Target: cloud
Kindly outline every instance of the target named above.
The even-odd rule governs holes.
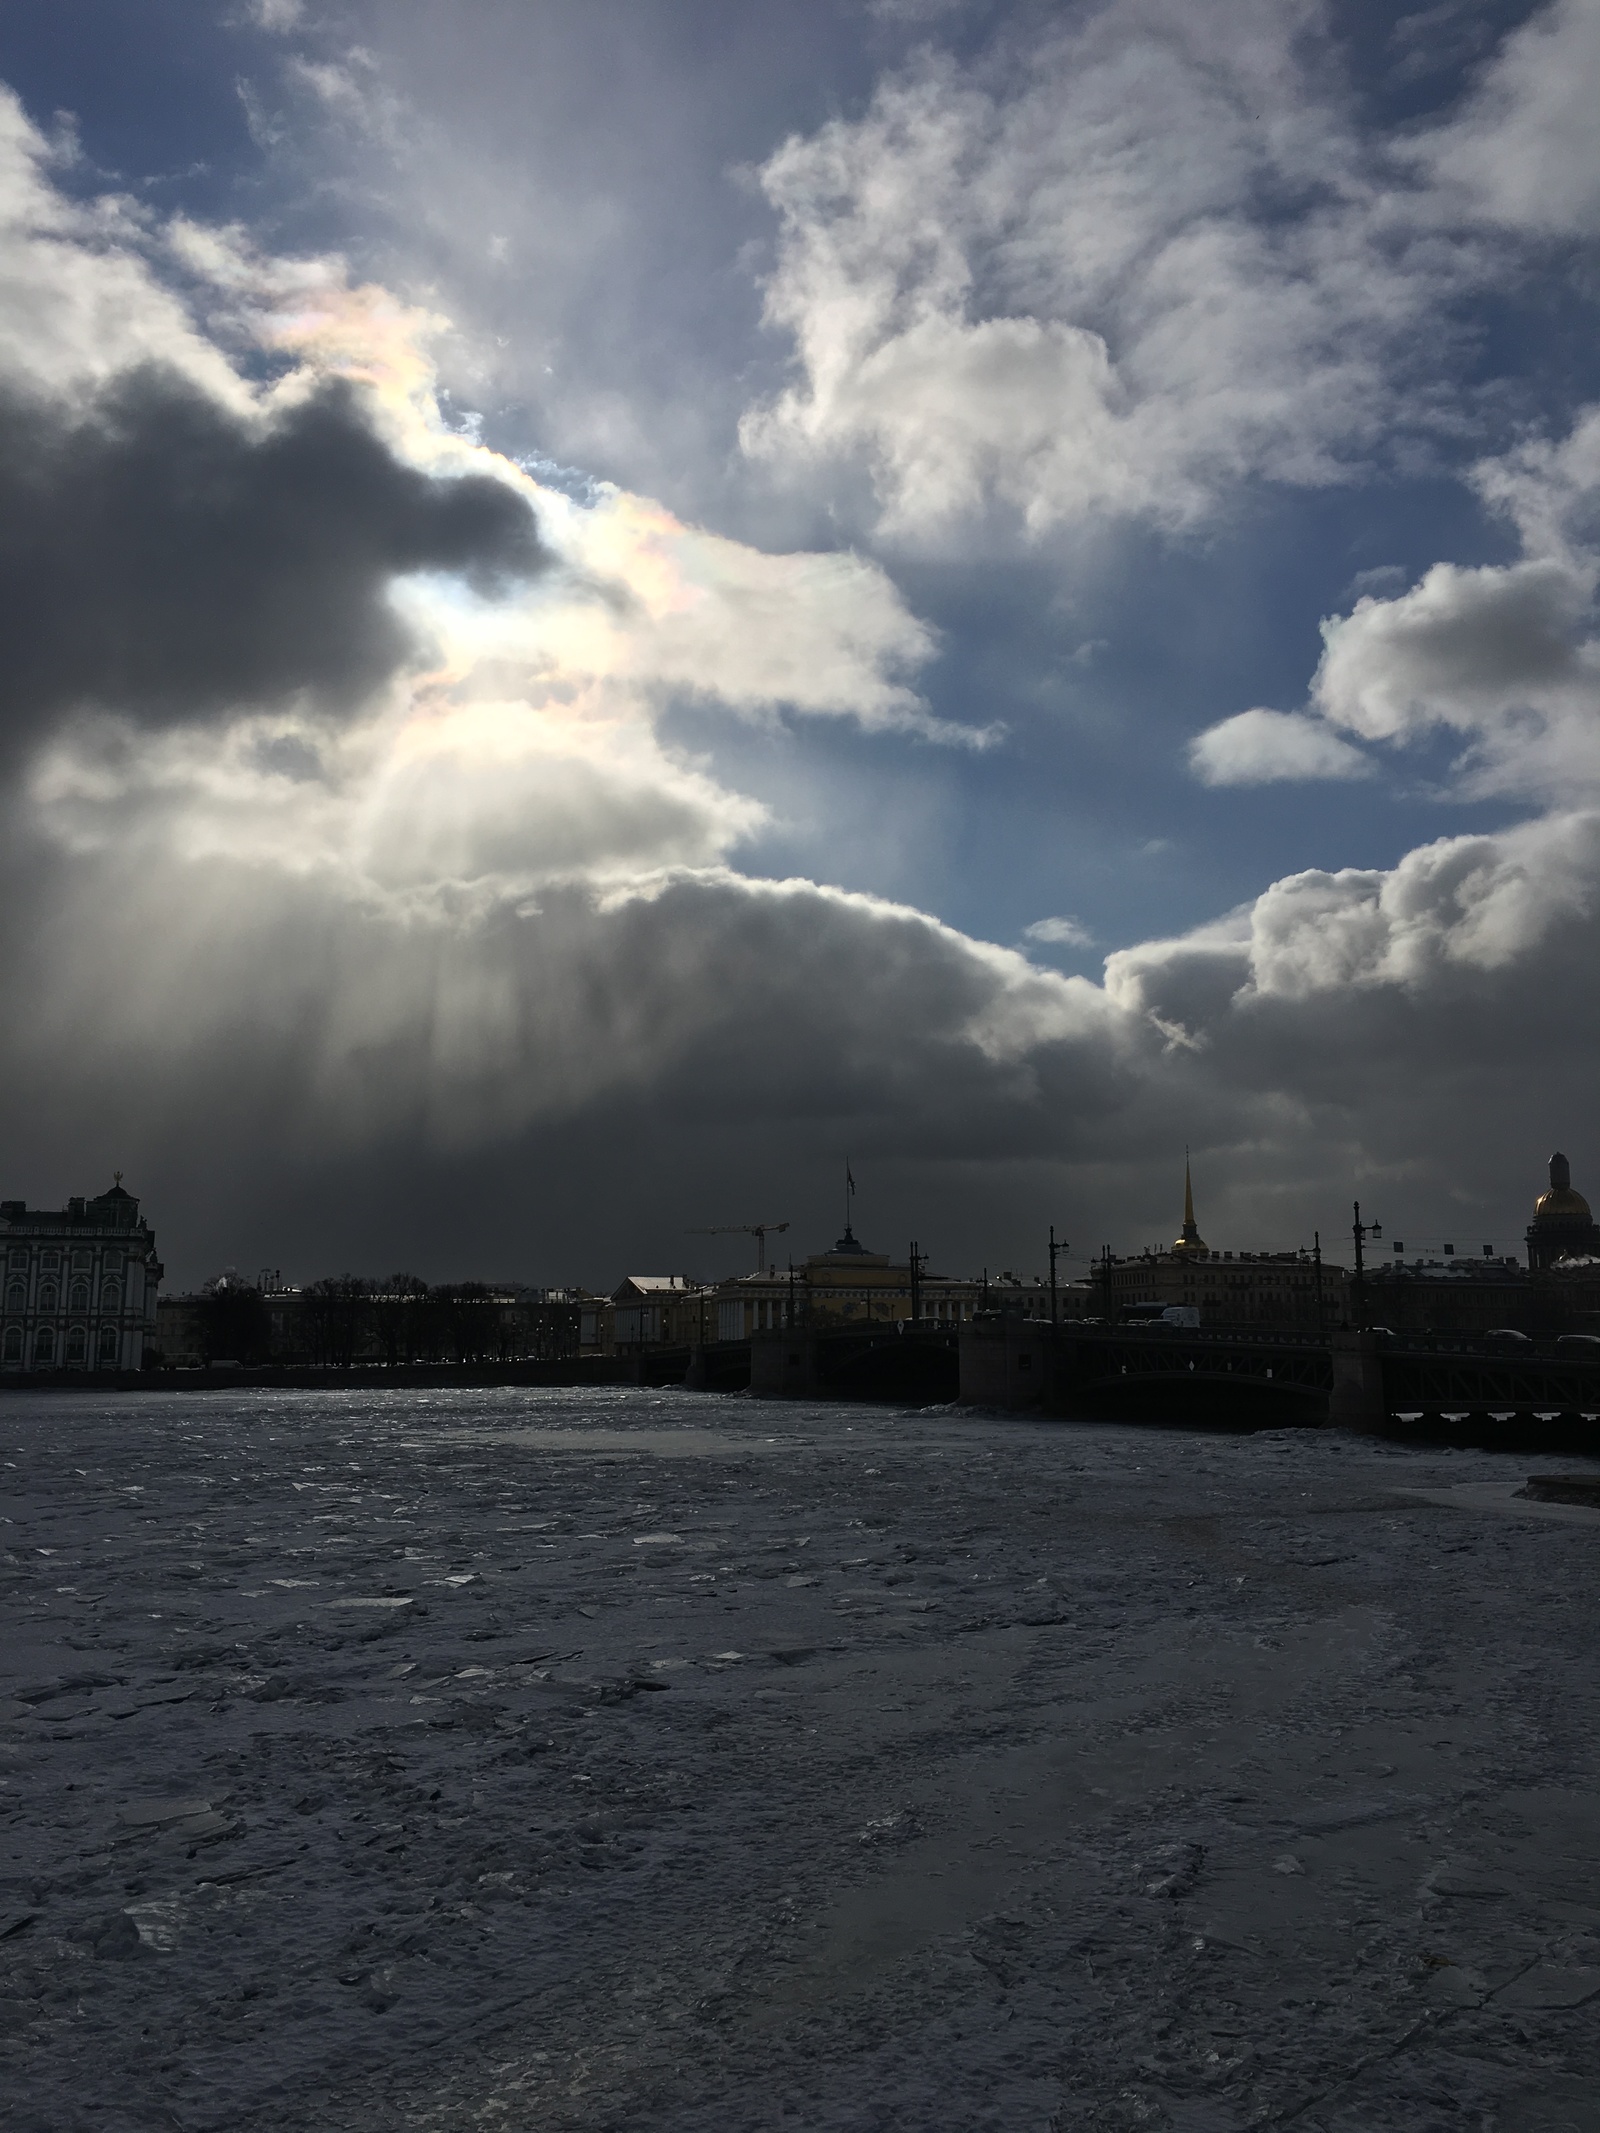
[[[366,1262],[605,1279],[627,1235],[672,1248],[714,1179],[797,1192],[845,1145],[936,1215],[953,1258],[1023,1234],[1068,1185],[1086,1226],[1119,1241],[1172,1191],[1186,1138],[1230,1179],[1240,1242],[1296,1238],[1353,1177],[1485,1178],[1517,1135],[1545,1146],[1547,1113],[1587,1104],[1600,1012],[1573,978],[1599,950],[1600,818],[1579,793],[1537,823],[1426,844],[1389,868],[1293,873],[1206,925],[1113,954],[1100,984],[1058,973],[903,906],[805,881],[751,880],[733,864],[767,812],[670,737],[682,701],[752,722],[805,716],[945,740],[917,685],[939,644],[880,566],[854,553],[768,555],[615,485],[568,495],[497,456],[440,406],[432,352],[446,327],[328,261],[265,259],[240,235],[59,202],[16,126],[0,260],[0,382],[39,421],[7,431],[8,524],[38,525],[35,551],[13,541],[13,686],[27,754],[5,773],[0,980],[18,1003],[0,1038],[8,1101],[29,1126],[15,1188],[41,1198],[98,1163],[147,1179],[175,1271],[204,1272],[204,1256]],[[1058,152],[1047,101],[1038,155],[1010,102],[938,74],[905,127],[953,125],[959,187],[913,156],[900,176],[928,187],[924,245],[882,299],[907,407],[933,408],[937,349],[1018,382],[1019,425],[962,445],[912,436],[884,497],[1009,495],[1044,526],[1124,463],[1158,515],[1220,466],[1312,468],[1339,424],[1290,439],[1246,450],[1205,392],[1154,384],[1161,362],[1225,363],[1176,346],[1211,257],[1226,295],[1244,258],[1262,263],[1263,319],[1295,315],[1268,228],[1250,222],[1240,181],[1176,135],[1159,182],[1192,180],[1190,223],[1154,223],[1107,48],[1085,44],[1076,139],[1099,140],[1103,181],[1072,228],[1108,329],[1021,300],[1063,286],[1048,204],[995,224],[1005,307],[992,309],[946,227]],[[1213,766],[1342,761],[1444,730],[1511,791],[1519,738],[1540,744],[1539,792],[1581,768],[1588,705],[1591,463],[1600,427],[1582,421],[1561,441],[1531,440],[1479,470],[1480,492],[1522,532],[1522,557],[1492,570],[1447,564],[1331,623],[1307,713],[1248,712],[1200,739]],[[1092,379],[1096,333],[1112,363],[1099,404],[1114,433],[1101,464],[1067,449],[1027,424],[1061,379]],[[1194,64],[1182,31],[1152,9],[1131,65],[1183,103]],[[1249,60],[1282,133],[1304,101],[1271,36]],[[1320,118],[1313,115],[1256,175],[1317,166]],[[1302,344],[1265,335],[1264,409]],[[898,324],[899,288],[940,289],[946,265],[958,292]],[[1171,411],[1196,412],[1194,454],[1162,441]],[[1236,58],[1205,111],[1243,109]],[[1259,153],[1252,118],[1214,137]],[[1078,947],[1058,917],[1024,939]]]
[[[959,521],[998,507],[1033,537],[1092,516],[1132,516],[1174,529],[1196,522],[1227,486],[1252,477],[1312,486],[1338,481],[1392,445],[1395,424],[1428,416],[1408,395],[1420,319],[1433,317],[1432,362],[1440,357],[1440,300],[1484,271],[1471,243],[1445,247],[1330,91],[1318,9],[1239,0],[1200,19],[1164,0],[1124,0],[1035,39],[1010,78],[926,56],[881,84],[866,114],[787,141],[765,164],[761,181],[781,221],[778,260],[765,288],[768,325],[793,339],[796,381],[745,416],[745,451],[797,480],[858,464],[869,471],[884,536],[938,538]]]
[[[1574,634],[1588,613],[1593,587],[1592,574],[1555,558],[1534,558],[1511,566],[1470,569],[1439,562],[1409,592],[1390,600],[1362,597],[1349,615],[1323,624],[1325,647],[1312,692],[1328,719],[1371,740],[1398,741],[1440,724],[1470,731],[1508,712],[1552,701],[1586,677]]]
[[[1047,946],[1084,947],[1093,945],[1093,935],[1081,922],[1071,916],[1054,916],[1035,921],[1023,929],[1023,938]]]
[[[1600,950],[1600,815],[1590,812],[1422,847],[1393,868],[1293,874],[1223,920],[1109,957],[1104,986],[1042,970],[905,908],[800,882],[755,882],[714,866],[645,877],[624,853],[615,884],[552,880],[530,898],[494,876],[446,885],[429,859],[427,894],[371,893],[372,873],[296,870],[279,854],[108,834],[96,848],[10,839],[11,887],[30,884],[34,922],[3,934],[3,982],[31,1008],[8,1025],[2,1054],[12,1099],[30,1120],[31,1159],[82,1164],[91,1148],[164,1182],[167,1221],[218,1243],[271,1227],[260,1209],[285,1196],[286,1257],[306,1255],[306,1236],[352,1238],[351,1253],[407,1255],[602,1277],[614,1258],[616,1219],[674,1249],[659,1209],[694,1205],[729,1167],[791,1193],[847,1142],[900,1194],[932,1194],[943,1236],[972,1249],[1066,1179],[1088,1226],[1124,1241],[1138,1206],[1164,1218],[1184,1137],[1208,1152],[1217,1223],[1246,1242],[1310,1227],[1318,1191],[1340,1197],[1353,1170],[1442,1192],[1466,1170],[1481,1190],[1522,1138],[1540,1150],[1554,1118],[1579,1116],[1600,1014],[1569,978]],[[197,1155],[229,1184],[212,1208]]]
[[[1190,768],[1207,785],[1249,784],[1278,779],[1370,776],[1379,759],[1352,746],[1347,734],[1378,748],[1406,748],[1443,733],[1464,743],[1450,770],[1451,787],[1461,798],[1510,797],[1571,804],[1579,795],[1600,793],[1600,639],[1595,632],[1594,599],[1600,576],[1596,513],[1600,500],[1600,415],[1584,409],[1561,440],[1532,438],[1473,469],[1472,482],[1490,506],[1516,524],[1527,553],[1514,563],[1471,567],[1437,562],[1414,585],[1387,598],[1364,592],[1349,613],[1322,622],[1323,653],[1312,679],[1307,712],[1245,711],[1206,730],[1190,745]]]
[[[1507,38],[1462,113],[1418,142],[1416,154],[1439,184],[1459,188],[1475,214],[1532,234],[1583,238],[1600,232],[1600,163],[1594,154],[1593,115],[1600,96],[1600,11],[1591,0],[1558,0],[1536,12]]]
[[[671,762],[648,733],[670,703],[695,696],[748,718],[813,714],[981,745],[984,734],[933,719],[910,681],[936,645],[879,567],[850,553],[770,555],[687,524],[651,500],[599,483],[584,505],[540,485],[443,416],[431,351],[449,322],[350,279],[342,259],[280,260],[259,253],[242,230],[134,220],[116,203],[69,204],[49,184],[43,140],[8,96],[0,108],[0,526],[0,610],[9,652],[0,710],[9,746],[26,749],[68,717],[108,716],[147,724],[291,716],[305,760],[327,761],[325,738],[309,728],[332,713],[392,735],[395,685],[404,683],[416,712],[517,702],[547,766],[561,722],[572,730],[573,778],[593,778],[597,731],[618,734],[628,788],[652,750],[673,812],[692,784],[698,807],[714,781]],[[730,820],[748,825],[761,811],[724,795],[710,843],[668,832],[652,864],[720,854]]]
[[[746,412],[740,431],[746,455],[849,514],[864,476],[877,534],[899,542],[948,542],[974,518],[1009,520],[1030,540],[1106,517],[1193,528],[1243,482],[1326,487],[1450,443],[1481,418],[1456,318],[1464,299],[1502,290],[1529,265],[1507,248],[1507,230],[1561,240],[1600,230],[1600,179],[1589,118],[1600,91],[1600,12],[1591,0],[1557,0],[1514,31],[1484,64],[1464,105],[1403,138],[1364,133],[1316,5],[1234,0],[1200,18],[1168,0],[1113,0],[1012,53],[962,63],[926,52],[880,84],[867,112],[789,139],[765,162],[760,179],[779,220],[777,260],[765,284],[765,322],[793,348],[793,380]]]
[[[242,413],[250,406],[250,392],[223,351],[197,330],[183,301],[151,272],[145,255],[151,234],[142,215],[125,199],[113,195],[86,202],[70,200],[52,181],[50,144],[28,119],[16,95],[0,83],[0,380],[15,394],[62,405],[146,364],[176,371],[224,405]]]
[[[1207,729],[1189,744],[1189,766],[1204,785],[1216,786],[1253,785],[1292,780],[1348,780],[1372,776],[1373,762],[1314,718],[1258,708],[1239,713]]]
[[[146,722],[212,716],[304,695],[317,707],[353,708],[422,651],[386,596],[395,577],[421,571],[456,572],[484,591],[536,574],[545,564],[529,505],[506,484],[478,474],[441,480],[403,464],[372,430],[356,390],[337,381],[261,418],[242,418],[173,369],[148,366],[127,373],[69,412],[12,394],[0,397],[0,625],[8,650],[0,686],[0,726],[13,746],[70,711],[109,708]]]
[[[1178,940],[1145,943],[1107,959],[1106,993],[1124,1011],[1158,1016],[1208,1042],[1266,1002],[1305,1004],[1323,998],[1399,993],[1419,1005],[1433,992],[1490,991],[1484,981],[1549,965],[1551,947],[1576,923],[1590,927],[1600,907],[1600,813],[1585,810],[1541,819],[1492,836],[1443,838],[1410,852],[1392,869],[1309,870],[1275,882],[1249,905]]]

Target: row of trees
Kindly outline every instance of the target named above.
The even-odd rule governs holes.
[[[505,1301],[481,1283],[431,1285],[403,1271],[380,1281],[349,1274],[319,1279],[292,1293],[268,1295],[253,1285],[228,1278],[210,1285],[200,1303],[202,1345],[208,1360],[304,1362],[346,1369],[357,1363],[480,1362],[526,1358],[551,1359],[577,1352],[578,1316],[576,1306],[530,1298]]]

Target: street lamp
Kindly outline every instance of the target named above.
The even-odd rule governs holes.
[[[1380,1239],[1382,1234],[1381,1224],[1376,1222],[1364,1224],[1361,1218],[1360,1204],[1357,1200],[1353,1205],[1354,1216],[1353,1229],[1355,1264],[1356,1319],[1358,1331],[1365,1330],[1367,1316],[1363,1248],[1366,1238]]]
[[[1059,1253],[1070,1250],[1067,1240],[1057,1241],[1053,1225],[1049,1228],[1049,1248],[1051,1320],[1053,1326],[1058,1323],[1057,1284],[1057,1258]]]

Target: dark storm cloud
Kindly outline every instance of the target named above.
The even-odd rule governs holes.
[[[485,592],[534,573],[544,561],[533,514],[510,487],[488,476],[434,478],[399,461],[369,423],[356,390],[337,380],[263,424],[241,419],[171,368],[148,366],[115,380],[86,410],[67,415],[12,392],[0,397],[0,745],[13,752],[62,715],[89,705],[156,723],[178,722],[307,692],[325,706],[351,706],[407,658],[414,646],[384,592],[398,574],[427,570],[458,573]]]

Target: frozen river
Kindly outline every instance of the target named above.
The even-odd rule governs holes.
[[[0,1684],[0,2114],[17,2133],[191,2129],[916,2129],[1519,2129],[1600,2128],[1599,1513],[1517,1500],[1523,1478],[1576,1462],[1402,1450],[1323,1433],[1226,1438],[931,1412],[773,1406],[670,1392],[5,1396]]]

